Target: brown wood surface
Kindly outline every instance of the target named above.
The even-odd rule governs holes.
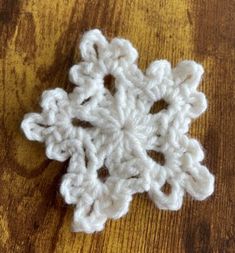
[[[172,252],[185,253],[235,252],[234,210],[235,182],[234,172],[235,128],[234,64],[235,56],[235,2],[230,0],[205,0],[197,1],[177,0],[171,1],[137,0],[53,0],[49,1],[29,0],[0,0],[0,252],[48,253],[55,252],[119,252],[123,253],[136,252]],[[70,233],[70,225],[73,207],[65,205],[58,192],[61,177],[68,165],[46,159],[43,145],[26,140],[19,128],[23,115],[27,112],[39,110],[38,102],[42,91],[49,88],[60,87],[70,90],[72,86],[67,80],[67,72],[70,66],[79,59],[77,44],[83,32],[95,27],[101,29],[108,37],[121,36],[131,40],[140,53],[139,64],[143,70],[154,59],[166,58],[174,64],[183,59],[193,59],[203,64],[206,72],[200,89],[207,95],[209,107],[206,113],[192,124],[190,134],[200,140],[206,151],[206,158],[204,162],[216,176],[215,194],[204,202],[193,201],[188,195],[181,210],[176,212],[159,211],[148,198],[146,194],[136,195],[126,216],[116,221],[108,221],[103,232],[88,235],[81,233]]]

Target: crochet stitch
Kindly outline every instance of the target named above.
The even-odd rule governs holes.
[[[118,219],[127,213],[129,204],[134,193],[147,192],[156,205],[162,209],[178,210],[181,206],[184,193],[187,192],[197,200],[202,200],[211,195],[214,189],[214,177],[205,166],[201,165],[204,155],[199,142],[186,136],[190,122],[204,112],[207,106],[204,94],[196,90],[203,73],[202,66],[193,61],[182,61],[172,70],[169,61],[161,60],[152,62],[144,74],[136,65],[138,54],[129,41],[115,37],[110,44],[98,29],[85,32],[80,44],[80,50],[83,61],[70,69],[69,76],[70,81],[76,85],[72,93],[68,93],[60,88],[44,91],[41,102],[42,112],[26,114],[21,126],[27,138],[41,142],[45,142],[47,157],[54,160],[64,161],[70,158],[67,174],[63,176],[60,188],[61,193],[67,203],[76,205],[73,221],[73,230],[89,233],[102,230],[108,218]],[[113,96],[104,84],[104,78],[108,75],[112,75],[115,79],[115,93]],[[154,114],[149,112],[151,108],[158,100],[164,100],[168,105],[166,109]],[[162,153],[165,158],[165,162],[162,166],[148,155],[149,150]],[[163,188],[165,184],[171,185],[170,193],[164,193]],[[102,177],[99,174],[101,168],[106,168],[107,175]]]

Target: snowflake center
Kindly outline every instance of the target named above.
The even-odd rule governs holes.
[[[125,133],[130,132],[132,132],[134,129],[134,125],[132,121],[128,120],[126,120],[123,125],[122,125],[120,130]]]

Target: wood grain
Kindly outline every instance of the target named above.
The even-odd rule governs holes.
[[[234,210],[235,180],[234,173],[235,129],[235,98],[234,87],[235,31],[234,27],[235,7],[234,1],[224,0],[193,1],[179,0],[172,1],[132,0],[59,0],[48,1],[26,0],[22,1],[12,0],[0,0],[0,172],[0,252],[37,252],[41,253],[62,252],[147,252],[175,252],[184,253],[205,252],[235,252]],[[203,116],[192,124],[190,134],[201,141],[206,151],[206,158],[204,162],[216,176],[216,187],[214,195],[206,201],[202,202],[193,201],[190,197],[186,197],[182,210],[175,212],[161,211],[157,209],[145,194],[135,196],[128,214],[120,220],[107,222],[105,231],[91,235],[70,233],[70,224],[73,208],[65,205],[58,192],[61,177],[68,165],[46,159],[43,145],[25,139],[19,128],[24,113],[39,110],[38,102],[42,91],[49,88],[60,87],[71,90],[72,85],[68,83],[67,72],[70,66],[79,59],[77,44],[83,32],[95,27],[100,28],[109,37],[120,36],[130,39],[140,53],[139,65],[144,70],[152,60],[166,58],[174,64],[183,59],[193,59],[202,63],[206,71],[203,82],[200,88],[208,97],[209,109]]]

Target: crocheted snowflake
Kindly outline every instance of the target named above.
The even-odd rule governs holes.
[[[72,93],[68,93],[59,88],[42,92],[41,113],[30,113],[26,115],[21,126],[28,139],[45,142],[47,158],[64,161],[70,158],[67,174],[63,177],[60,189],[66,203],[76,205],[73,224],[74,231],[83,231],[89,233],[102,230],[105,222],[109,218],[117,219],[126,214],[133,194],[146,191],[157,206],[162,209],[178,210],[181,206],[183,196],[185,191],[198,200],[202,200],[212,194],[214,186],[214,176],[200,163],[204,156],[201,146],[196,140],[188,138],[187,133],[191,119],[198,117],[208,107],[203,93],[196,91],[203,72],[202,66],[192,61],[184,61],[178,64],[175,68],[171,69],[170,63],[165,60],[153,61],[144,74],[136,65],[138,54],[129,41],[119,38],[115,38],[109,43],[99,30],[92,30],[84,34],[80,45],[80,49],[83,62],[73,66],[69,74],[70,81],[76,85]],[[104,78],[108,75],[112,75],[115,79],[115,95],[111,94],[104,84]],[[149,112],[155,102],[163,99],[169,106],[155,114]],[[165,162],[162,166],[148,155],[149,149],[164,154]],[[166,183],[171,186],[170,194],[164,193],[163,187]],[[100,177],[100,169],[105,167],[108,172],[106,176]]]

